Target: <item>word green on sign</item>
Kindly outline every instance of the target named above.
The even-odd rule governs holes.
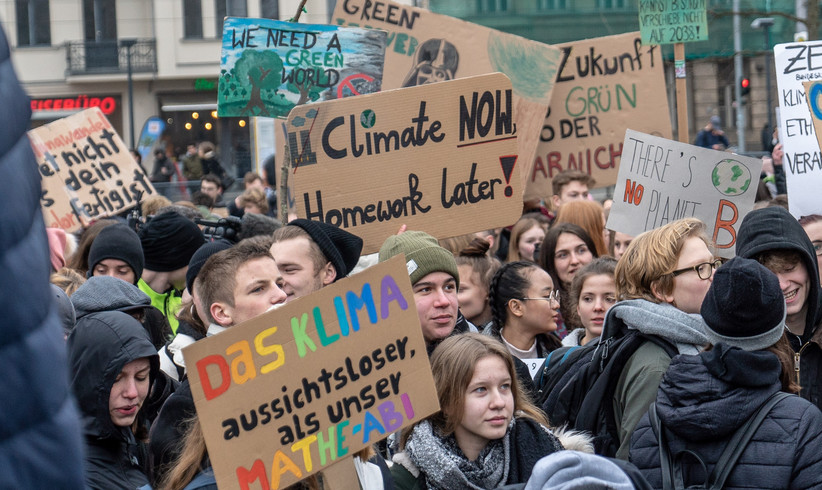
[[[706,12],[706,0],[639,0],[639,21],[642,44],[647,45],[655,45],[702,41],[708,40],[708,34]]]

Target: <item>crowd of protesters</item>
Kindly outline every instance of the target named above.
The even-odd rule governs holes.
[[[185,162],[187,175],[200,180],[195,202],[146,201],[138,224],[119,217],[100,220],[75,235],[45,227],[39,205],[39,178],[22,124],[9,124],[0,141],[0,169],[13,178],[1,180],[0,305],[4,312],[2,401],[0,405],[0,486],[7,488],[194,489],[217,488],[211,460],[196,410],[182,349],[336,282],[370,265],[403,253],[441,410],[340,464],[353,465],[360,489],[667,488],[672,463],[683,485],[694,485],[720,474],[725,488],[822,488],[822,301],[819,266],[822,255],[822,216],[792,217],[779,200],[766,201],[744,217],[738,232],[735,258],[725,263],[716,256],[703,222],[687,217],[634,237],[605,228],[606,209],[588,195],[595,182],[588,175],[570,169],[553,177],[553,193],[507,228],[440,242],[423,230],[403,230],[386,238],[376,257],[362,257],[362,238],[322,222],[298,219],[283,223],[269,216],[271,189],[254,173],[244,179],[245,192],[233,201],[222,201],[225,178],[206,171],[214,155],[214,147],[189,148]],[[639,340],[604,397],[616,439],[610,450],[601,450],[599,435],[554,425],[527,360],[544,360],[546,370],[553,355],[607,349],[614,332],[634,332]],[[26,98],[6,70],[0,99],[9,112],[27,121]],[[322,489],[330,484],[319,472],[292,487]],[[750,426],[752,433],[728,465],[727,448],[739,443],[737,433]],[[171,171],[161,151],[152,178],[166,180]],[[201,221],[233,216],[220,227]]]

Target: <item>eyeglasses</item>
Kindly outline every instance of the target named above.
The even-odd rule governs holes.
[[[814,241],[812,242],[814,251],[816,256],[822,256],[822,241]]]
[[[542,297],[524,297],[519,299],[523,301],[528,300],[535,300],[554,301],[558,304],[560,304],[560,297],[559,290],[553,290],[548,296]]]
[[[691,267],[673,271],[671,274],[675,276],[691,271],[696,271],[700,279],[705,280],[710,278],[714,270],[722,265],[721,259],[717,259],[712,261],[701,263]]]

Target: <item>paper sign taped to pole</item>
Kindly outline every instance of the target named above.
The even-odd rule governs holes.
[[[296,108],[290,113],[287,124],[289,155],[298,216],[335,225],[364,239],[363,255],[377,251],[385,239],[405,224],[409,229],[425,231],[439,239],[509,225],[517,220],[522,210],[521,162],[516,153],[516,107],[509,79],[501,72],[436,84],[395,90]]]
[[[619,175],[614,192],[614,201],[606,228],[634,236],[645,231],[660,227],[678,219],[693,217],[704,221],[708,235],[716,245],[717,255],[731,259],[734,255],[737,232],[744,216],[752,210],[762,165],[762,160],[699,147],[628,130],[625,137]]]
[[[560,51],[555,47],[412,6],[383,0],[338,0],[332,19],[333,24],[381,29],[388,32],[383,81],[383,90],[414,86],[496,72],[506,73],[513,84],[519,154],[522,165],[527,167],[533,162],[540,134],[550,101],[560,59]],[[528,169],[524,167],[521,178],[525,178]]]
[[[183,351],[195,404],[219,488],[282,488],[301,480],[439,410],[438,400],[404,257],[400,255],[260,316],[190,345]]]
[[[42,185],[41,205],[47,227],[58,227],[70,233],[90,225],[93,221],[118,214],[136,206],[139,200],[144,199],[156,192],[143,170],[132,157],[127,147],[99,108],[94,107],[29,131],[28,136],[35,154]]]

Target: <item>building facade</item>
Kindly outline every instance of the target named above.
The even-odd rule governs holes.
[[[223,17],[230,16],[287,19],[295,16],[299,0],[0,0],[0,18],[12,48],[12,58],[19,78],[32,99],[33,128],[92,106],[99,106],[129,147],[137,147],[143,127],[150,118],[158,118],[165,126],[161,139],[155,146],[163,148],[169,156],[182,155],[188,144],[207,141],[216,143],[220,160],[229,173],[240,178],[252,165],[250,134],[251,122],[246,118],[218,118],[216,111]],[[300,21],[313,23],[326,23],[335,3],[321,0],[310,5]],[[152,169],[153,161],[151,157],[142,164],[149,173]],[[129,87],[129,63],[131,70],[131,91]]]

